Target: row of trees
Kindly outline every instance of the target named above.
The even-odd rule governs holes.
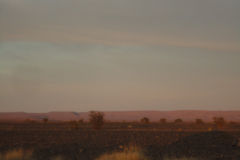
[[[100,112],[90,112],[89,117],[90,115],[90,122],[93,126],[96,129],[100,129],[104,123],[104,114]],[[214,124],[219,128],[223,127],[226,122],[225,121],[223,117],[214,117],[213,120]],[[140,121],[141,123],[146,124],[150,123],[150,122],[149,118],[145,117],[143,117]],[[195,122],[196,124],[200,125],[204,124],[203,120],[201,119],[196,119]],[[174,120],[174,123],[183,123],[183,120],[179,118]],[[160,123],[164,123],[163,124],[167,123],[167,120],[165,118],[161,118],[163,119],[160,119]]]
[[[104,116],[104,113],[100,112],[91,111],[89,114],[89,121],[95,130],[96,129],[101,129],[105,122]],[[213,120],[214,124],[218,127],[220,128],[223,127],[226,122],[225,121],[223,117],[214,117]],[[81,119],[78,121],[71,121],[70,123],[72,124],[73,128],[78,128],[78,125],[84,123],[84,121],[85,120]],[[143,117],[140,121],[141,123],[146,124],[150,123],[150,121],[148,117]],[[203,120],[201,119],[197,119],[196,118],[195,123],[199,125],[204,124]],[[167,119],[163,118],[161,118],[159,122],[163,124],[165,124],[167,123]],[[174,123],[183,123],[183,120],[179,118],[174,120]],[[49,119],[45,118],[43,120],[44,123],[47,123]]]
[[[90,112],[89,116],[90,118],[89,120],[90,122],[93,126],[93,128],[98,129],[99,129],[103,126],[104,122],[104,114],[101,112],[96,112],[92,111],[94,112]],[[214,124],[219,128],[223,127],[226,122],[225,121],[223,117],[214,117],[213,120]],[[146,124],[150,123],[150,122],[149,118],[145,117],[143,117],[140,121],[141,123]],[[203,120],[201,119],[196,119],[195,122],[197,125],[200,125],[204,124]],[[174,123],[183,123],[183,120],[179,118],[174,120]],[[165,118],[161,118],[163,119],[160,119],[160,123],[164,124],[168,122],[167,121]]]
[[[222,117],[214,117],[213,120],[214,124],[221,126],[222,126],[226,123],[224,118]],[[144,117],[139,121],[142,123],[148,123],[150,122],[149,118],[145,117]],[[201,125],[199,124],[204,124],[204,121],[201,119],[197,119],[196,118],[195,123]],[[179,118],[177,119],[176,120],[175,118],[174,123],[183,123],[183,120]],[[162,117],[159,121],[159,122],[165,124],[163,123],[167,123],[167,119],[163,118]]]

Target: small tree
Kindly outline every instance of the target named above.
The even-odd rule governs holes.
[[[164,124],[168,122],[167,121],[165,118],[161,118],[160,121],[160,123]]]
[[[44,119],[43,117],[43,122],[46,123],[48,122],[48,118],[46,116]]]
[[[148,124],[149,122],[149,118],[145,117],[143,117],[140,121],[141,123]]]
[[[183,121],[183,120],[179,118],[175,120],[174,123],[182,123]]]
[[[84,124],[84,119],[79,119],[78,122],[80,124]]]
[[[224,126],[225,122],[224,118],[222,117],[214,117],[213,119],[214,123],[217,127],[218,128],[222,128]]]
[[[77,121],[76,120],[72,120],[70,121],[69,122],[70,126],[72,130],[78,130],[79,129],[79,125]]]
[[[100,112],[91,111],[89,114],[89,121],[92,125],[94,129],[101,129],[104,123],[104,113]]]
[[[25,121],[25,123],[36,123],[36,121],[32,119],[27,118]]]
[[[201,119],[196,119],[195,122],[197,125],[201,125],[204,124],[203,120]]]

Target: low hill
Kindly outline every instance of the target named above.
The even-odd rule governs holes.
[[[159,121],[160,118],[164,118],[168,120],[168,121],[172,121],[178,118],[180,118],[184,120],[185,121],[193,121],[197,118],[199,118],[207,122],[212,121],[213,117],[224,117],[227,121],[231,121],[240,122],[240,111],[201,111],[187,110],[183,110],[181,111],[112,111],[108,111],[104,112],[106,120],[113,121],[138,121],[143,117],[147,117],[152,121]],[[7,120],[16,121],[20,121],[28,119],[37,120],[42,120],[43,118],[47,118],[51,121],[62,121],[77,120],[82,119],[87,120],[89,112],[56,112],[40,113],[36,113],[14,112],[3,112],[1,113],[0,114],[0,121]]]

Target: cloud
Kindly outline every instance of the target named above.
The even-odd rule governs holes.
[[[60,43],[94,44],[111,45],[126,45],[165,46],[199,48],[222,51],[240,52],[240,34],[240,23],[238,19],[240,14],[239,1],[231,0],[227,2],[223,0],[201,1],[192,1],[188,0],[167,2],[169,1],[161,1],[151,0],[147,2],[142,0],[122,1],[114,1],[104,0],[100,2],[96,0],[84,1],[86,0],[78,1],[73,0],[67,1],[44,1],[16,0],[11,1],[3,0],[1,3],[0,26],[1,24],[0,37],[0,41],[36,41]]]
[[[8,34],[2,35],[2,41],[0,38],[0,42],[3,41],[35,41],[55,43],[62,44],[66,43],[67,44],[87,44],[98,45],[121,46],[163,46],[167,46],[189,48],[195,48],[211,50],[226,52],[230,51],[231,52],[240,52],[240,47],[238,42],[226,42],[222,41],[218,42],[214,41],[200,41],[196,39],[194,40],[178,37],[171,37],[167,36],[163,37],[155,35],[145,34],[147,35],[141,34],[130,33],[124,32],[120,32],[114,31],[114,32],[103,30],[91,30],[75,31],[71,30],[71,32],[66,31],[62,30],[58,30],[56,26],[56,28],[51,30],[45,29],[47,30],[41,29],[33,30],[29,29],[18,34]]]

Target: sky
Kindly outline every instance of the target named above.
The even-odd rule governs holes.
[[[21,111],[30,112],[69,111],[83,111],[98,110],[102,111],[141,110],[240,110],[240,0],[234,0],[100,0],[0,0],[0,112],[16,112]]]

